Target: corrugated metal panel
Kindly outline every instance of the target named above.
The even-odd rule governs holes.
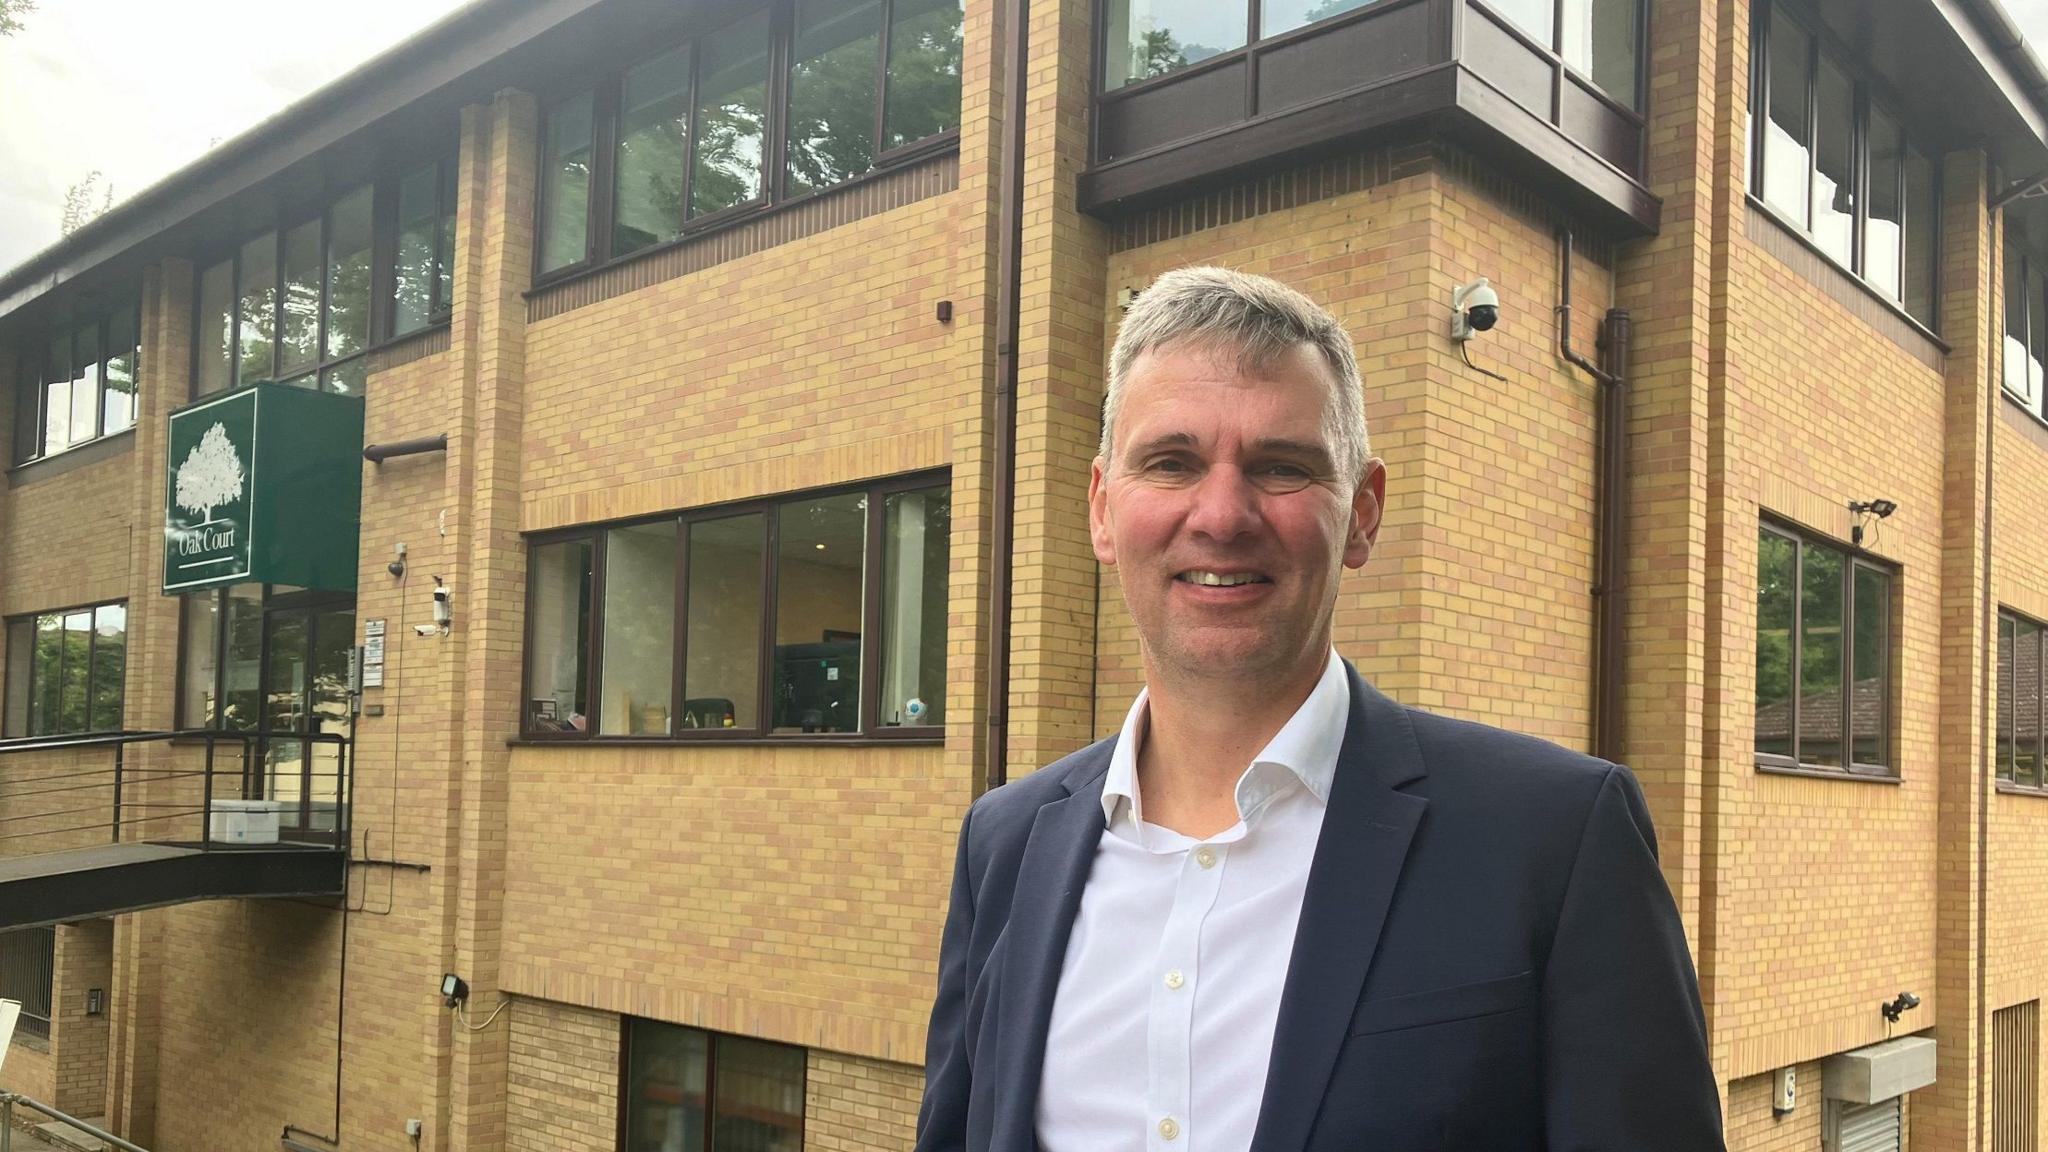
[[[1993,1013],[1992,1097],[1990,1123],[1992,1152],[2037,1152],[2039,1001],[2028,1001]]]
[[[1830,1113],[1824,1134],[1827,1152],[1903,1152],[1902,1133],[1901,1098],[1895,1097],[1884,1102],[1866,1105],[1829,1100]]]

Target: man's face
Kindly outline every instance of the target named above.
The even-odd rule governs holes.
[[[1363,566],[1376,539],[1384,494],[1384,469],[1373,459],[1356,485],[1348,480],[1324,421],[1335,378],[1312,347],[1304,345],[1256,372],[1239,367],[1237,354],[1197,345],[1159,348],[1139,356],[1129,372],[1109,458],[1095,461],[1090,484],[1091,535],[1097,559],[1118,569],[1125,597],[1143,641],[1149,675],[1177,678],[1253,677],[1267,683],[1307,675],[1327,658],[1337,582],[1343,568]]]

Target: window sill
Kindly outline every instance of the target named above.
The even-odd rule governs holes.
[[[1896,774],[1880,775],[1868,772],[1834,768],[1799,766],[1758,761],[1755,766],[1759,774],[1781,775],[1833,780],[1843,780],[1859,783],[1897,786],[1903,783],[1902,777]]]
[[[127,451],[133,446],[134,431],[132,427],[111,433],[14,466],[8,472],[8,488],[19,488],[61,475],[111,458]]]
[[[11,1046],[34,1052],[48,1054],[51,1050],[49,1041],[43,1038],[32,1036],[17,1030],[11,1041]]]
[[[2000,779],[1996,783],[1996,792],[2000,794],[2032,797],[2039,799],[2048,799],[2048,786],[2022,785]]]
[[[930,731],[898,736],[884,736],[875,734],[707,736],[690,738],[611,736],[574,737],[570,736],[523,735],[507,738],[507,747],[571,748],[600,746],[611,748],[637,747],[661,749],[790,746],[866,748],[909,745],[923,747],[941,747],[946,740],[943,726],[934,726]]]
[[[1951,345],[1920,320],[1911,315],[1899,302],[1890,298],[1813,241],[1804,229],[1788,220],[1781,212],[1767,203],[1752,191],[1746,190],[1744,196],[1751,209],[1780,230],[1792,241],[1836,271],[1873,303],[1886,310],[1938,349],[1944,357],[1953,351]]]

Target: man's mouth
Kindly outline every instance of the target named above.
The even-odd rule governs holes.
[[[1270,579],[1262,574],[1251,572],[1222,573],[1203,570],[1188,570],[1176,574],[1175,580],[1203,586],[1218,587],[1229,587],[1259,583],[1271,583]]]

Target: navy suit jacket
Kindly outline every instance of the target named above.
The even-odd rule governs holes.
[[[1722,1152],[1724,1145],[1696,978],[1673,901],[1657,866],[1654,833],[1639,787],[1626,769],[1534,739],[1399,706],[1350,670],[1351,710],[1293,945],[1251,1152],[1433,1151]],[[1100,742],[978,799],[962,829],[931,1022],[918,1152],[1032,1152],[1048,1025],[1072,925],[1104,825],[1100,798],[1114,740]]]

